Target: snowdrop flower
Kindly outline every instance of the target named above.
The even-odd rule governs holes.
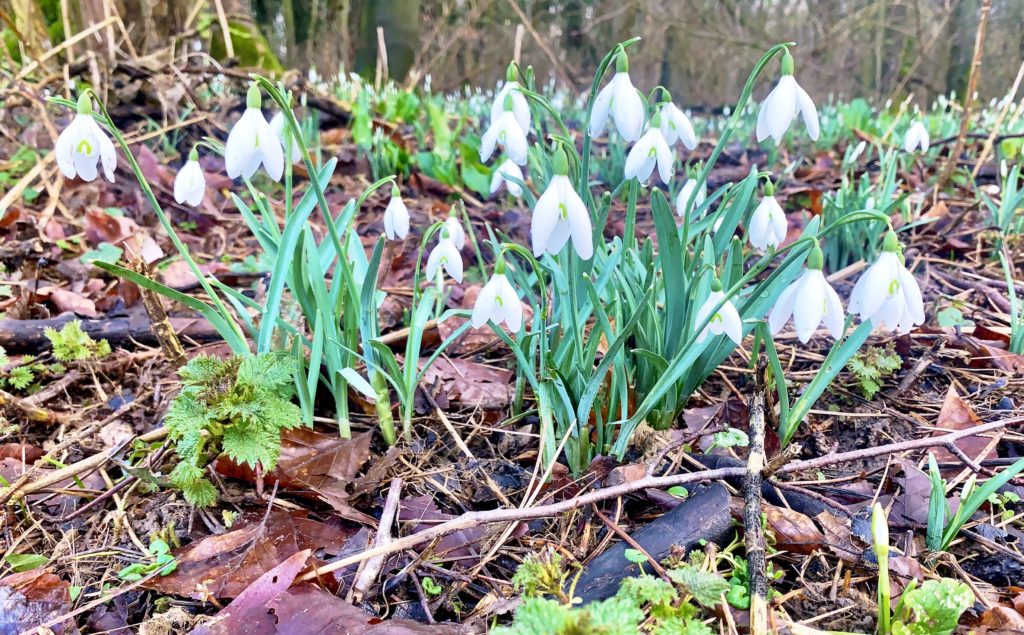
[[[910,153],[919,147],[922,153],[927,152],[930,144],[930,137],[927,129],[920,121],[916,121],[910,127],[906,133],[904,139],[904,147],[906,152]]]
[[[505,111],[505,101],[507,96],[511,99],[512,111],[520,127],[528,135],[531,128],[531,114],[527,100],[520,90],[520,86],[517,80],[518,76],[517,68],[514,62],[508,66],[506,74],[506,82],[496,95],[492,104],[490,114],[490,121],[492,126]]]
[[[635,178],[642,184],[646,184],[657,164],[659,177],[663,184],[668,184],[673,174],[673,156],[668,143],[662,132],[660,115],[656,114],[652,119],[649,129],[633,146],[630,150],[626,160],[624,173],[627,180]]]
[[[783,291],[768,316],[769,327],[773,335],[779,332],[792,316],[799,340],[806,345],[820,323],[824,323],[832,337],[838,340],[842,337],[845,320],[845,313],[837,293],[825,278],[822,271],[823,254],[816,240],[807,259],[807,270]]]
[[[782,60],[782,75],[777,84],[761,104],[756,127],[756,137],[759,142],[770,136],[775,139],[776,144],[780,143],[797,114],[801,115],[810,138],[815,141],[819,135],[819,125],[817,112],[814,103],[806,92],[799,85],[793,76],[794,64],[791,54],[786,50]]]
[[[774,196],[774,187],[769,179],[765,186],[764,195],[751,217],[747,232],[750,244],[754,247],[763,251],[767,251],[769,247],[778,247],[786,237],[787,229],[787,220],[782,208]]]
[[[77,112],[73,120],[59,136],[55,146],[55,157],[60,170],[69,180],[78,177],[85,181],[93,181],[98,175],[97,162],[101,163],[104,175],[108,181],[113,182],[117,160],[113,143],[92,117],[92,105],[90,95],[86,92],[79,96],[77,104]]]
[[[408,233],[410,220],[407,208],[401,197],[401,193],[396,183],[392,185],[392,196],[384,212],[384,223],[385,233],[388,239],[392,240],[399,239],[405,239]]]
[[[441,231],[442,235],[438,243],[430,253],[426,266],[426,275],[431,281],[435,278],[440,266],[454,280],[458,283],[462,283],[463,271],[463,263],[461,254],[445,224]]]
[[[539,258],[545,253],[558,254],[571,236],[574,249],[582,260],[589,260],[593,254],[593,231],[589,211],[577,193],[568,177],[568,162],[564,151],[560,148],[556,151],[553,161],[553,175],[545,191],[538,200],[534,208],[531,226],[531,235],[534,255]]]
[[[687,204],[696,187],[696,178],[690,177],[685,182],[676,198],[676,208],[677,214],[681,217],[685,217]],[[697,209],[705,202],[707,194],[706,181],[696,193],[693,203],[693,209]]]
[[[850,312],[859,315],[862,321],[870,320],[874,326],[904,334],[925,321],[922,297],[918,283],[903,262],[898,239],[893,231],[889,230],[883,242],[883,251],[856,284],[851,295],[849,307]]]
[[[495,265],[494,274],[480,292],[478,296],[472,312],[471,321],[474,328],[479,328],[485,325],[489,320],[497,324],[504,322],[511,332],[518,332],[522,324],[522,306],[515,290],[511,285],[505,275],[505,266],[504,257],[500,255]]]
[[[507,94],[504,100],[505,109],[490,125],[482,137],[480,151],[481,162],[489,160],[498,144],[503,147],[510,160],[519,165],[526,165],[528,145],[525,131],[518,122],[513,110],[512,94]]]
[[[269,123],[270,127],[283,146],[285,145],[285,131],[287,124],[283,111],[278,111],[271,119]],[[291,163],[300,163],[302,160],[301,150],[297,141],[295,140],[293,134],[290,143],[290,159]]]
[[[594,103],[589,128],[591,138],[600,135],[604,130],[610,115],[621,137],[627,142],[634,142],[640,137],[645,117],[645,109],[643,101],[631,81],[628,72],[628,57],[621,49],[616,59],[616,72],[612,79],[598,94]]]
[[[186,163],[178,172],[174,181],[174,197],[177,203],[181,204],[186,203],[194,207],[200,205],[205,195],[206,181],[205,175],[199,164],[197,150],[193,148]]]
[[[677,141],[682,143],[687,149],[692,150],[697,146],[697,139],[692,125],[689,119],[683,111],[675,106],[671,101],[663,103],[660,109],[661,121],[660,125],[662,134],[669,145],[674,145]]]
[[[743,332],[742,320],[731,300],[725,303],[711,318],[707,325],[703,328],[695,341],[701,344],[709,333],[715,336],[725,334],[738,345],[742,342]],[[725,297],[719,280],[715,278],[712,282],[712,289],[708,297],[697,312],[695,325],[700,326],[718,304]]]
[[[229,178],[251,178],[262,162],[270,178],[278,182],[283,174],[284,165],[283,148],[280,140],[265,118],[261,110],[261,95],[257,84],[251,84],[247,96],[247,108],[230,132],[225,147],[225,157],[226,171]]]
[[[466,233],[453,208],[449,217],[445,220],[444,224],[449,236],[457,249],[462,250],[466,243]]]
[[[495,169],[492,175],[490,185],[490,192],[493,196],[504,184],[510,194],[517,198],[522,195],[522,186],[506,177],[513,177],[522,181],[525,179],[521,168],[510,159],[507,159]]]

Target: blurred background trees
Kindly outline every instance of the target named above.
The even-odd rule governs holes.
[[[465,85],[491,86],[499,79],[514,50],[520,50],[521,63],[534,65],[539,79],[555,78],[580,85],[613,43],[640,33],[646,41],[631,52],[631,70],[639,86],[665,85],[686,105],[716,107],[731,101],[739,90],[746,69],[771,44],[786,40],[798,41],[797,70],[801,83],[814,93],[896,99],[912,91],[924,100],[965,87],[979,11],[979,0],[203,0],[167,2],[163,0],[0,0],[6,24],[5,38],[32,56],[61,38],[66,27],[75,32],[114,13],[124,17],[134,47],[141,52],[157,50],[177,38],[206,37],[215,56],[227,57],[223,31],[231,33],[232,51],[242,64],[260,63],[268,68],[316,69],[324,77],[344,68],[372,77],[378,72],[378,26],[383,32],[390,77],[414,81],[430,74],[434,88],[452,89]],[[983,98],[1002,95],[1012,82],[1024,52],[1024,0],[994,0],[979,90]]]

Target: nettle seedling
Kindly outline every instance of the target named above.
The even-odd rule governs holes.
[[[178,371],[184,385],[173,401],[164,420],[180,460],[170,475],[171,482],[180,489],[191,504],[211,506],[217,499],[215,487],[204,475],[208,462],[223,452],[234,462],[264,471],[273,470],[280,452],[282,431],[302,424],[301,410],[291,402],[296,370],[294,358],[285,354],[268,353],[222,360],[205,356],[195,358]]]

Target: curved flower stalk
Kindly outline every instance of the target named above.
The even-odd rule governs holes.
[[[668,184],[672,177],[674,159],[667,139],[663,136],[661,114],[655,114],[650,123],[648,131],[633,145],[628,154],[625,165],[624,173],[626,180],[635,178],[642,184],[646,184],[656,165],[661,183]]]
[[[558,254],[571,237],[573,246],[580,258],[587,261],[593,256],[593,229],[589,212],[579,195],[575,191],[568,175],[568,160],[563,149],[559,147],[553,158],[553,175],[545,191],[536,203],[531,224],[531,236],[534,255],[540,257],[545,253]]]
[[[206,183],[206,177],[198,161],[198,151],[193,147],[185,164],[178,172],[174,181],[174,197],[177,203],[182,204],[186,203],[194,207],[200,205],[205,195]]]
[[[225,162],[227,175],[231,178],[242,177],[249,180],[262,163],[271,179],[279,182],[284,172],[284,160],[282,143],[265,118],[261,110],[262,99],[259,87],[255,83],[250,86],[247,96],[247,108],[230,132],[225,147]]]
[[[856,284],[851,295],[849,307],[850,312],[859,315],[862,321],[870,321],[874,327],[905,334],[917,325],[923,324],[925,320],[922,297],[917,281],[904,264],[899,241],[894,231],[888,230],[883,242],[883,251]]]
[[[774,187],[769,178],[764,189],[764,195],[751,217],[747,232],[749,241],[752,246],[766,252],[770,248],[777,248],[785,239],[788,227],[784,211],[774,196]]]
[[[782,61],[782,75],[777,84],[762,103],[759,111],[756,129],[756,137],[759,142],[771,136],[777,144],[781,142],[786,132],[799,112],[802,117],[809,137],[813,140],[817,140],[819,133],[819,124],[817,110],[809,95],[799,85],[793,76],[794,64],[792,55],[786,49]]]
[[[677,215],[686,218],[687,206],[692,195],[693,198],[693,209],[697,209],[705,202],[707,195],[707,191],[706,182],[701,182],[700,187],[697,186],[698,180],[693,177],[688,177],[677,196],[675,202]]]
[[[486,162],[494,153],[496,146],[500,145],[505,151],[511,161],[520,166],[526,165],[528,148],[526,133],[519,123],[515,115],[512,94],[506,94],[504,101],[504,110],[490,125],[481,138],[480,156],[482,161]]]
[[[721,282],[716,277],[712,282],[712,289],[708,297],[697,312],[694,323],[699,326],[710,316],[710,321],[701,331],[696,340],[697,344],[703,342],[709,334],[714,335],[726,335],[737,345],[741,344],[743,336],[743,329],[742,320],[731,299],[727,301],[712,315],[712,311],[726,297],[722,290]]]
[[[921,121],[915,121],[910,127],[906,133],[904,139],[904,148],[907,153],[912,153],[916,148],[920,148],[922,153],[926,153],[929,149],[930,137],[928,130]]]
[[[660,125],[662,134],[666,141],[671,146],[680,141],[689,151],[695,149],[697,145],[697,139],[691,122],[685,113],[670,101],[666,101],[661,106],[659,112],[661,119]]]
[[[592,110],[588,134],[592,137],[602,134],[610,116],[622,138],[627,142],[634,142],[640,137],[645,119],[645,109],[643,100],[631,81],[628,72],[628,58],[623,48],[616,57],[616,72],[612,79],[598,94]]]
[[[491,196],[499,191],[503,185],[507,188],[508,192],[513,196],[517,198],[522,195],[522,187],[518,183],[506,177],[512,177],[520,181],[524,181],[524,176],[522,168],[510,159],[507,159],[495,169],[491,177],[490,190]]]
[[[269,124],[275,135],[280,141],[283,147],[286,145],[286,122],[283,111],[278,111],[271,119]],[[287,143],[290,146],[289,157],[291,163],[300,163],[302,160],[301,151],[298,143],[294,138],[290,138],[290,142]]]
[[[385,210],[383,219],[385,234],[389,240],[405,239],[409,231],[410,220],[408,210],[401,196],[401,192],[397,184],[392,184],[391,198]]]
[[[473,328],[480,328],[492,320],[496,325],[504,322],[512,333],[517,333],[522,325],[522,307],[517,293],[508,280],[505,274],[506,267],[504,256],[499,254],[492,277],[481,290],[474,305],[471,318]]]
[[[98,175],[97,163],[101,163],[104,175],[108,181],[113,182],[117,160],[113,142],[94,120],[91,99],[88,92],[83,92],[78,98],[76,115],[66,129],[59,135],[55,147],[55,157],[59,168],[65,177],[72,179],[78,177],[85,181],[94,181]]]
[[[531,116],[528,101],[521,91],[518,81],[518,71],[516,65],[513,61],[507,68],[505,83],[495,96],[490,112],[490,124],[494,124],[506,110],[505,106],[506,98],[511,99],[512,111],[517,122],[524,133],[528,135],[531,130]]]
[[[803,274],[783,291],[769,315],[768,322],[772,335],[777,334],[792,316],[799,340],[806,345],[820,323],[824,323],[833,339],[839,340],[843,334],[845,323],[845,313],[838,295],[825,278],[822,271],[823,261],[823,253],[815,239],[807,260],[807,267]]]
[[[441,267],[454,280],[458,283],[462,283],[463,273],[463,262],[461,253],[452,238],[446,224],[441,230],[441,237],[429,256],[426,265],[426,274],[429,279],[434,279]]]

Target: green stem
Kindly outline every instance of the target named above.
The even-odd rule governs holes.
[[[635,178],[630,180],[627,204],[624,238],[623,249],[634,249],[635,238],[636,209],[639,186],[639,181]]]

